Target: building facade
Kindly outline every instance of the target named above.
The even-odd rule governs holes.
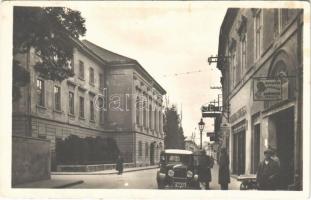
[[[196,143],[192,140],[185,140],[185,150],[190,150],[188,151],[196,152],[200,150],[200,149]]]
[[[38,60],[32,49],[28,54],[18,55],[14,58],[22,64],[30,74],[30,83],[21,89],[21,98],[13,102],[13,126],[12,131],[14,135],[22,135],[31,137],[46,138],[50,140],[51,146],[52,163],[55,155],[56,139],[63,139],[71,135],[76,135],[82,138],[87,137],[110,137],[115,139],[120,150],[126,162],[133,163],[140,165],[148,165],[153,164],[158,161],[157,155],[163,146],[162,115],[162,96],[166,92],[136,61],[103,49],[88,41],[75,41],[76,45],[74,49],[73,59],[70,65],[75,75],[61,82],[46,80],[40,77],[33,67]],[[142,127],[136,123],[136,103],[137,80],[140,80],[141,94],[145,94],[148,98],[148,105],[152,106],[155,112],[149,120],[142,117],[144,108],[140,108],[141,122],[144,118],[148,124],[152,124],[154,128],[147,129],[147,126]],[[138,147],[140,143],[143,143],[143,148]]]
[[[230,156],[230,168],[232,173],[238,175],[256,173],[258,164],[264,157],[263,152],[268,148],[275,148],[281,163],[281,180],[282,188],[293,188],[298,190],[302,189],[302,78],[303,64],[302,51],[303,47],[302,42],[303,10],[297,9],[228,9],[221,27],[220,31],[217,67],[221,70],[222,74],[223,112],[221,126],[223,144],[228,148]]]

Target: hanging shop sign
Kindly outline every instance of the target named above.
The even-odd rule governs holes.
[[[258,77],[257,78],[253,78],[253,100],[256,101],[271,101],[282,100],[282,80],[279,78],[278,78]]]

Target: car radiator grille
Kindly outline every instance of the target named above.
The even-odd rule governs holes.
[[[174,177],[178,177],[185,178],[186,176],[186,169],[175,169],[174,172]]]

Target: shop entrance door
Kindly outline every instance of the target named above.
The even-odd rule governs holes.
[[[233,159],[233,169],[235,174],[240,175],[245,173],[245,130],[242,131],[235,134],[234,135],[234,140]]]
[[[292,184],[294,181],[294,110],[293,108],[289,108],[274,115],[273,118],[275,122],[276,128],[276,136],[277,142],[276,140],[277,148],[277,154],[280,160],[280,184],[282,189],[286,189],[288,185]]]

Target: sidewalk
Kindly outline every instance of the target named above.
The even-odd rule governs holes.
[[[15,186],[12,188],[64,188],[79,184],[83,183],[83,181],[81,180],[68,180],[56,179],[52,178],[48,180],[46,180],[38,181],[21,184]]]
[[[117,174],[118,172],[118,171],[114,169],[110,170],[97,171],[91,172],[51,172],[51,175],[100,175]],[[143,170],[154,169],[160,167],[157,165],[153,165],[151,166],[140,167],[128,168],[124,168],[123,173],[130,172],[138,171]]]
[[[114,168],[113,170],[109,170],[92,172],[51,172],[51,179],[47,180],[38,181],[21,184],[14,186],[14,188],[64,188],[79,184],[81,184],[85,181],[77,179],[63,179],[61,175],[101,175],[116,174],[118,173]],[[151,166],[132,168],[125,168],[123,172],[125,173],[127,172],[131,172],[143,170],[153,169],[158,168],[158,165],[153,165],[155,166]]]
[[[212,190],[220,190],[220,185],[218,183],[218,171],[219,167],[217,163],[215,162],[214,166],[213,167],[211,172],[212,176],[212,180],[210,184],[211,191]],[[240,186],[241,182],[237,181],[237,179],[236,179],[231,176],[230,182],[228,186],[228,189],[231,190],[240,190]]]

